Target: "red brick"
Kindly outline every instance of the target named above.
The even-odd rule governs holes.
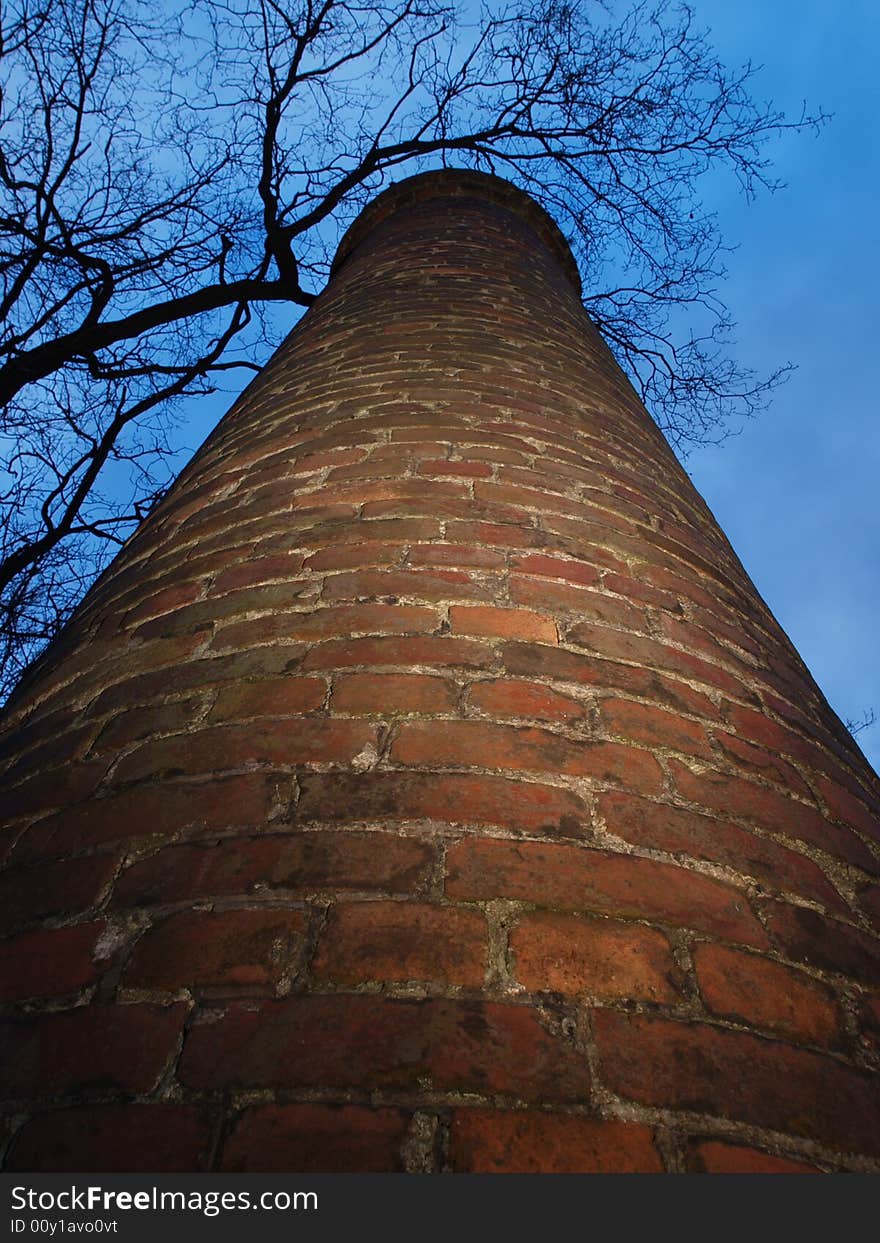
[[[456,765],[506,769],[518,772],[536,772],[584,776],[649,792],[659,790],[662,778],[661,770],[655,759],[644,751],[614,743],[590,741],[573,741],[544,729],[500,725],[479,721],[444,721],[440,722],[404,722],[392,747],[392,759],[402,764],[435,766]]]
[[[762,1152],[754,1148],[734,1145],[718,1141],[706,1141],[693,1143],[688,1156],[688,1173],[764,1174],[814,1174],[820,1172],[815,1166]]]
[[[189,1173],[206,1170],[213,1127],[210,1115],[196,1107],[168,1103],[149,1105],[133,1104],[78,1107],[38,1115],[22,1129],[6,1168],[24,1171],[129,1173],[134,1172],[167,1173]]]
[[[680,612],[682,607],[676,595],[654,588],[626,575],[611,573],[607,573],[603,579],[603,587],[630,600],[671,611]]]
[[[708,697],[686,685],[647,669],[574,653],[560,648],[554,649],[513,642],[502,647],[502,659],[508,672],[544,677],[573,684],[595,686],[605,690],[618,689],[649,698],[688,713],[711,717],[716,715],[715,706]]]
[[[704,729],[700,724],[663,709],[623,699],[603,699],[599,708],[608,733],[643,743],[654,750],[668,749],[711,758],[713,754]]]
[[[332,669],[363,665],[385,666],[430,665],[445,669],[458,666],[483,668],[491,665],[494,659],[492,649],[486,645],[471,640],[429,636],[372,638],[324,643],[312,650],[301,663],[306,670]]]
[[[360,448],[340,448],[321,452],[308,454],[294,459],[290,469],[290,474],[307,473],[329,467],[339,467],[361,461],[364,456],[364,450]]]
[[[14,939],[0,942],[0,1000],[7,1001],[30,998],[56,996],[73,993],[93,982],[97,974],[97,966],[93,958],[96,944],[104,928],[103,920],[56,929],[42,929],[23,933]]]
[[[702,930],[723,938],[765,947],[766,936],[752,913],[745,895],[731,886],[693,872],[650,860],[566,845],[466,838],[448,849],[446,891],[452,899],[473,900],[512,899],[561,910],[590,911],[639,919],[649,919]]]
[[[754,745],[735,736],[716,730],[714,736],[717,744],[730,762],[749,773],[774,782],[786,789],[811,800],[812,794],[806,783],[794,767],[773,751]]]
[[[414,566],[431,565],[493,569],[505,566],[505,558],[503,554],[484,548],[458,544],[444,544],[433,543],[416,545],[409,551],[409,563]]]
[[[109,757],[99,759],[71,763],[62,768],[38,774],[3,792],[3,819],[13,820],[19,817],[31,816],[57,808],[67,808],[81,802],[94,792],[107,771],[110,761]]]
[[[401,544],[376,543],[364,541],[362,543],[323,548],[307,557],[304,565],[315,571],[349,569],[363,566],[394,565],[401,559],[404,550]]]
[[[498,718],[525,718],[556,722],[578,722],[587,719],[588,712],[585,704],[555,691],[539,683],[508,679],[499,679],[472,684],[469,695],[470,706],[485,714]]]
[[[229,567],[215,577],[211,591],[212,596],[220,595],[230,591],[275,581],[286,581],[292,579],[301,571],[303,564],[302,554],[297,553],[283,553],[239,562]]]
[[[432,516],[436,515],[443,499],[469,498],[468,486],[463,483],[422,479],[389,479],[375,482],[358,481],[347,484],[326,485],[313,492],[300,494],[294,497],[292,503],[294,509],[308,508],[318,500],[321,505],[351,504],[356,506],[385,501],[403,501],[418,502],[420,507]]]
[[[305,929],[305,919],[302,911],[262,908],[258,910],[234,910],[219,912],[189,911],[170,916],[147,930],[138,942],[124,972],[123,981],[127,987],[153,989],[248,987],[263,988],[274,985],[289,967],[301,943],[301,935]]]
[[[700,944],[694,949],[694,959],[699,986],[707,1006],[714,1014],[750,1025],[775,1031],[794,1040],[827,1046],[836,1044],[840,1038],[841,1018],[833,993],[822,984],[769,959],[716,945]]]
[[[196,600],[202,589],[202,583],[198,581],[173,585],[157,591],[137,606],[126,613],[122,624],[126,627],[132,627],[147,619],[171,612]]]
[[[197,698],[180,700],[161,705],[131,709],[119,712],[107,725],[101,733],[92,748],[94,753],[109,749],[117,749],[155,734],[175,732],[185,728],[197,717],[202,706],[202,700]]]
[[[365,1089],[414,1090],[427,1075],[436,1091],[500,1094],[548,1103],[585,1100],[590,1090],[590,1075],[585,1059],[564,1040],[551,1035],[540,1025],[534,1012],[523,1006],[441,999],[420,1001],[391,999],[382,996],[333,994],[296,997],[247,1009],[233,1002],[220,1020],[193,1026],[184,1047],[179,1072],[181,1083],[196,1088],[356,1087]]]
[[[546,578],[557,579],[588,586],[593,586],[598,582],[599,572],[595,566],[586,561],[570,560],[536,553],[525,555],[516,555],[511,558],[511,569],[526,574]]]
[[[473,461],[424,460],[419,463],[418,474],[444,476],[461,476],[471,478],[487,478],[491,476],[493,467],[489,464]]]
[[[590,819],[589,808],[579,796],[563,788],[485,775],[413,773],[405,771],[356,774],[312,774],[301,778],[302,793],[295,813],[305,821],[340,821],[435,820],[453,824],[494,825],[511,831],[553,836],[580,837],[589,831]]]
[[[802,840],[857,865],[873,864],[873,857],[855,836],[831,824],[813,807],[785,796],[769,787],[711,770],[705,770],[697,774],[676,760],[670,760],[670,767],[676,786],[682,796],[690,801],[725,814],[752,820],[762,828]]]
[[[483,915],[470,910],[417,903],[375,902],[337,904],[331,911],[328,923],[322,934],[313,968],[316,977],[344,985],[361,984],[372,980],[389,981],[417,980],[477,986],[483,982],[487,961],[487,929]]]
[[[417,840],[380,833],[323,832],[315,833],[279,834],[254,839],[232,839],[213,844],[173,845],[129,867],[116,883],[113,898],[116,905],[148,905],[194,898],[284,890],[311,892],[316,889],[371,890],[393,893],[411,892],[424,882],[433,858],[430,847]]]
[[[669,647],[641,634],[630,634],[582,621],[572,628],[567,635],[568,642],[585,648],[606,659],[618,660],[669,672],[699,681],[738,697],[744,697],[742,683],[719,666],[697,656]]]
[[[293,766],[312,763],[348,763],[368,745],[376,743],[377,727],[368,722],[321,718],[293,718],[279,721],[261,721],[245,725],[219,725],[188,734],[172,736],[144,744],[121,760],[115,774],[118,781],[132,781],[164,773],[192,775],[217,772],[250,764]]]
[[[820,777],[818,783],[823,797],[832,815],[839,820],[864,834],[875,843],[880,841],[880,816],[876,815],[860,800],[855,798],[837,782]]]
[[[656,803],[615,792],[604,792],[598,798],[598,807],[609,832],[633,844],[717,863],[754,878],[773,890],[789,890],[822,903],[834,909],[846,910],[846,905],[820,868],[808,858],[724,820],[696,813],[662,803]]]
[[[510,936],[510,945],[515,961],[513,972],[516,979],[531,991],[549,991],[575,995],[583,992],[602,999],[625,998],[658,1002],[675,1000],[679,992],[673,984],[675,968],[667,938],[656,930],[622,922],[537,912],[522,918]]]
[[[164,1007],[152,1005],[88,1006],[0,1021],[0,1043],[7,1051],[0,1063],[0,1089],[5,1097],[40,1097],[58,1094],[123,1092],[146,1093],[154,1086],[178,1044],[187,1008],[180,1003]]]
[[[141,624],[132,634],[138,639],[180,635],[196,631],[224,619],[238,618],[248,614],[260,612],[273,613],[293,608],[313,599],[320,586],[314,579],[305,578],[281,583],[242,589],[185,606],[160,618]]]
[[[37,823],[25,835],[17,851],[17,857],[32,859],[47,855],[59,855],[110,841],[150,836],[175,835],[188,825],[210,830],[249,825],[261,826],[268,818],[275,796],[274,782],[262,774],[245,774],[200,784],[147,786],[95,800]]]
[[[440,617],[437,611],[428,607],[385,604],[362,604],[360,605],[324,607],[307,613],[283,613],[222,627],[212,644],[212,648],[228,649],[273,640],[306,642],[320,639],[360,634],[376,634],[427,633],[439,628]]]
[[[808,908],[792,906],[779,902],[765,903],[765,918],[774,939],[783,954],[794,961],[819,969],[855,978],[870,984],[880,983],[880,940],[850,925],[828,919]]]
[[[540,532],[526,526],[484,521],[461,521],[447,524],[447,537],[463,541],[473,541],[482,545],[505,548],[531,548],[543,543],[544,538]]]
[[[376,597],[411,598],[430,601],[469,599],[485,600],[491,598],[491,592],[485,585],[473,581],[465,571],[444,569],[435,571],[367,570],[336,574],[325,580],[323,598],[328,601],[367,599]]]
[[[880,1153],[880,1082],[828,1057],[747,1034],[700,1024],[686,1024],[641,1015],[631,1016],[607,1010],[595,1012],[594,1022],[602,1079],[618,1095],[659,1108],[696,1111],[815,1140],[846,1151]]]
[[[295,715],[321,709],[328,687],[323,679],[292,676],[282,676],[229,686],[221,689],[208,718],[210,722],[241,719],[251,717],[269,717]]]
[[[408,1116],[397,1109],[348,1105],[297,1104],[262,1106],[246,1110],[237,1121],[225,1145],[221,1164],[224,1171],[252,1173],[364,1173],[384,1173],[400,1171],[402,1167],[399,1151],[407,1133]]]
[[[500,638],[512,638],[530,640],[541,643],[556,644],[558,640],[556,625],[551,617],[517,609],[504,609],[492,607],[469,607],[451,606],[450,611],[450,624],[454,633]]]
[[[456,711],[458,691],[456,684],[445,678],[416,674],[375,674],[352,674],[335,679],[330,707],[333,712],[392,714],[397,712],[441,714]]]
[[[645,629],[645,617],[643,611],[614,596],[605,595],[600,592],[561,583],[515,576],[511,576],[509,590],[511,599],[517,604],[534,605],[591,618],[612,626],[619,626],[639,631]]]
[[[113,876],[119,861],[117,855],[111,854],[69,860],[28,868],[7,869],[0,878],[0,928],[7,930],[20,924],[63,913],[70,916],[86,911],[96,903]]]
[[[550,1112],[518,1111],[507,1112],[460,1108],[453,1116],[450,1153],[454,1171],[474,1173],[573,1174],[604,1173],[663,1173],[663,1168],[648,1128],[641,1125]]]

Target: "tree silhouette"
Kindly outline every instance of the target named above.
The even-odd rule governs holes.
[[[186,400],[216,388],[226,370],[258,369],[291,322],[290,309],[308,307],[324,283],[339,235],[384,182],[445,163],[499,173],[544,204],[570,239],[584,278],[588,310],[674,446],[717,438],[731,413],[752,413],[784,372],[757,378],[724,352],[730,318],[715,289],[723,275],[723,248],[714,217],[699,204],[698,184],[706,170],[725,165],[749,195],[774,186],[765,152],[767,141],[787,128],[818,127],[822,115],[789,119],[750,98],[751,67],[721,66],[687,8],[636,2],[623,11],[584,0],[527,0],[459,9],[443,0],[215,0],[155,4],[142,0],[6,0],[0,20],[0,502],[0,657],[4,691],[70,614],[87,585],[167,487],[175,425],[185,417]]]

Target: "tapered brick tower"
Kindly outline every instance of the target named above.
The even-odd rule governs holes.
[[[530,198],[492,177],[448,171],[408,180],[376,199],[345,238],[328,288],[108,571],[9,708],[2,744],[6,867],[1,900],[6,1168],[113,1170],[792,1171],[878,1168],[880,992],[877,784],[581,308],[577,270],[561,234]]]

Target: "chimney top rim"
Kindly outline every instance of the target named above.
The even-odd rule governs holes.
[[[412,205],[435,198],[456,197],[471,194],[502,206],[522,217],[551,249],[580,297],[582,288],[579,270],[565,235],[547,211],[532,196],[509,181],[495,175],[464,168],[447,168],[419,173],[389,185],[367,204],[348,228],[339,244],[331,266],[331,277],[335,276],[357,246],[381,223],[397,212]]]

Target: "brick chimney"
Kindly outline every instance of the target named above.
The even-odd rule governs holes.
[[[497,178],[439,171],[394,186],[369,206],[343,242],[329,286],[88,596],[72,623],[11,701],[2,738],[5,873],[0,900],[6,1167],[17,1170],[803,1171],[880,1169],[880,1014],[878,784],[583,311],[575,262],[554,223],[525,195]]]

